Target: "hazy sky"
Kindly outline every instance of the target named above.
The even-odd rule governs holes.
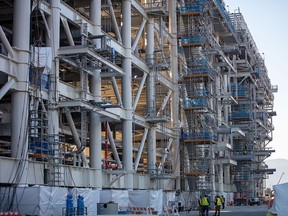
[[[276,150],[269,159],[283,158],[288,159],[288,66],[288,15],[287,11],[288,7],[288,0],[224,0],[227,6],[226,9],[232,13],[239,8],[257,45],[260,53],[264,53],[266,66],[268,68],[268,72],[272,85],[278,85],[278,93],[275,92],[274,109],[277,113],[277,116],[273,118],[275,129],[273,133],[273,141],[268,146]]]

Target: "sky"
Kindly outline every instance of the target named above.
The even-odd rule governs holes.
[[[275,129],[273,132],[273,141],[266,146],[272,148],[277,151],[271,155],[268,159],[277,159],[279,158],[288,159],[288,81],[288,15],[287,11],[288,7],[288,0],[224,0],[226,5],[226,9],[232,13],[239,8],[254,39],[260,53],[264,53],[265,63],[268,70],[268,74],[272,85],[278,85],[278,93],[274,94],[275,98],[274,103],[274,109],[277,113],[277,116],[272,118]]]

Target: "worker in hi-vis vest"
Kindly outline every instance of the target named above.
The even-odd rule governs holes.
[[[214,216],[220,216],[220,211],[222,204],[222,203],[221,199],[219,195],[217,195],[214,200],[215,208],[215,212]]]
[[[225,198],[222,194],[221,199],[222,205],[222,209],[226,208],[225,207]]]
[[[205,195],[205,196],[201,198],[201,204],[202,212],[202,216],[208,216],[209,210],[209,204],[210,206],[209,200],[207,195]]]

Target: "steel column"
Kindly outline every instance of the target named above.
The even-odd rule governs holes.
[[[231,183],[230,178],[230,165],[224,165],[224,181],[227,186],[230,186]],[[231,188],[228,189],[231,190]]]
[[[172,127],[177,131],[181,130],[180,129],[179,114],[179,101],[178,78],[178,57],[177,34],[177,16],[176,5],[174,1],[169,1],[169,6],[168,4],[169,12],[169,32],[171,35],[172,39],[170,47],[171,53],[171,66],[172,80],[174,84],[173,92],[172,97]],[[179,139],[174,139],[173,144],[172,142],[172,147],[174,166],[174,175],[176,178],[176,189],[180,189],[180,159],[179,155],[180,151],[179,146]]]
[[[63,180],[62,175],[64,171],[62,165],[60,152],[59,125],[59,114],[58,110],[59,96],[59,65],[58,52],[60,45],[60,0],[50,0],[51,10],[51,14],[48,18],[48,23],[51,30],[51,34],[49,38],[49,32],[47,32],[47,46],[50,46],[52,51],[52,67],[50,73],[50,87],[48,95],[48,101],[49,99],[48,108],[48,128],[49,146],[52,151],[53,156],[49,158],[49,166],[50,170],[49,183],[51,185],[55,185],[64,183]]]
[[[28,121],[29,99],[28,87],[29,77],[29,60],[30,55],[29,51],[30,45],[30,31],[26,31],[30,28],[31,0],[14,0],[13,27],[13,46],[19,48],[18,54],[17,77],[18,81],[17,83],[17,87],[19,91],[14,92],[11,97],[12,103],[11,120],[12,124],[11,149],[11,157],[18,159],[20,159],[16,165],[15,169],[20,170],[16,175],[15,182],[13,183],[26,183],[27,179],[28,171],[28,153],[27,155],[28,147]]]
[[[219,193],[221,193],[221,195],[224,191],[224,187],[223,176],[223,164],[219,164],[219,171],[218,175],[219,185]]]
[[[90,129],[89,127],[90,134],[90,167],[96,169],[95,176],[98,180],[95,186],[96,188],[101,189],[102,187],[102,160],[101,156],[102,148],[102,143],[101,136],[102,138],[101,129],[101,116],[93,111],[90,111]],[[92,0],[90,4],[90,19],[94,26],[94,35],[98,35],[102,34],[101,31],[101,1],[97,0]],[[101,75],[100,77],[101,70],[93,70],[94,74],[92,77],[91,84],[91,92],[93,95],[95,101],[97,102],[101,101]],[[100,44],[96,44],[97,48],[99,48]]]
[[[148,133],[147,146],[147,167],[148,173],[153,174],[156,172],[156,138],[156,127],[152,125]],[[146,111],[148,116],[152,116],[155,115],[156,117],[155,86],[156,86],[155,81],[155,74],[154,67],[151,67],[151,69],[150,73],[147,78],[147,104]],[[147,34],[146,55],[146,58],[148,62],[148,64],[153,65],[154,63],[154,48],[155,44],[154,37],[154,18],[149,18],[148,20],[146,32]]]
[[[122,30],[123,48],[125,49],[125,57],[122,62],[122,66],[125,73],[122,79],[122,91],[123,107],[125,110],[126,115],[126,119],[123,120],[122,125],[122,129],[125,133],[122,134],[123,158],[123,169],[129,173],[125,177],[124,187],[128,189],[133,189],[133,166],[132,143],[132,85],[132,70],[131,47],[131,0],[122,0],[122,14],[123,18],[122,19],[123,23]]]

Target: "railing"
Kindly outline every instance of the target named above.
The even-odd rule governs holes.
[[[215,3],[219,10],[221,14],[222,14],[226,21],[231,31],[234,33],[236,32],[235,28],[229,15],[225,8],[224,3],[223,5],[222,1],[218,0],[215,0]]]
[[[189,100],[184,100],[183,102],[183,106],[184,108],[195,107],[206,107],[207,105],[206,101],[203,99],[187,99]]]
[[[182,135],[182,139],[185,140],[210,140],[217,141],[217,134],[216,134],[212,132],[193,132],[195,133],[184,132]]]
[[[206,0],[197,0],[199,1],[194,1],[196,2],[192,5],[190,5],[184,6],[180,8],[180,12],[182,15],[187,14],[199,14],[203,12],[204,7],[206,3]]]
[[[197,44],[205,42],[204,41],[204,37],[202,36],[192,36],[190,37],[183,37],[181,38],[181,42],[182,46],[189,45]]]
[[[184,68],[182,70],[182,74],[185,75],[208,75],[212,78],[216,77],[215,76],[214,70],[213,72],[209,67],[200,67],[198,68],[192,68],[188,69]]]

